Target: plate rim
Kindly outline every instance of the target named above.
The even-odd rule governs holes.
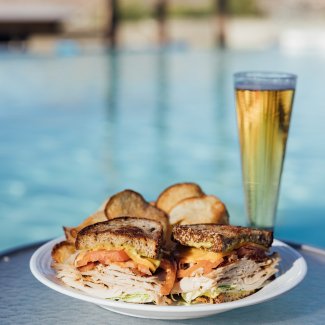
[[[63,284],[56,283],[47,277],[37,266],[42,254],[48,254],[52,249],[55,244],[66,239],[63,236],[49,241],[39,247],[33,254],[30,259],[29,266],[31,272],[36,279],[44,285],[57,292],[80,300],[100,305],[121,309],[126,309],[135,311],[168,312],[173,312],[179,314],[183,313],[208,312],[214,312],[216,313],[248,306],[268,301],[292,289],[296,286],[303,280],[307,273],[307,264],[303,256],[296,250],[280,240],[274,239],[272,247],[284,247],[299,264],[300,268],[294,279],[289,284],[258,298],[254,298],[254,294],[242,299],[230,302],[226,302],[221,304],[200,304],[181,306],[166,306],[143,304],[130,303],[117,301],[106,300],[102,298],[93,297],[73,288],[67,287]],[[281,275],[273,281],[280,281]],[[294,267],[292,266],[287,270],[290,270]]]

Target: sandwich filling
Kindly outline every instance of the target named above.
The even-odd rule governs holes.
[[[201,302],[206,302],[215,303],[234,300],[248,295],[256,291],[266,285],[271,278],[276,274],[279,258],[277,254],[267,255],[267,249],[263,246],[252,243],[242,243],[230,251],[223,253],[218,253],[191,247],[183,247],[176,253],[176,257],[178,269],[177,274],[177,280],[171,294],[180,294],[186,303]]]
[[[80,270],[89,270],[95,267],[97,262],[105,265],[116,263],[122,267],[128,267],[132,268],[133,272],[137,274],[144,275],[152,275],[160,265],[160,260],[149,258],[143,257],[138,254],[135,250],[131,248],[114,248],[108,249],[102,248],[94,250],[90,250],[82,252],[77,256],[74,263],[76,267]]]
[[[164,304],[168,300],[165,296],[169,294],[174,284],[176,276],[176,268],[173,262],[164,258],[160,260],[140,256],[136,251],[131,248],[119,247],[108,249],[101,248],[92,250],[78,251],[63,263],[55,263],[54,267],[57,271],[57,277],[70,286],[101,298],[131,302],[142,303],[147,303],[151,302],[159,304]]]

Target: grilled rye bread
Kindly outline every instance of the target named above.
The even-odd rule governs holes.
[[[193,302],[196,303],[201,303],[216,304],[238,300],[246,297],[256,292],[258,290],[252,290],[250,291],[246,291],[236,292],[232,293],[232,292],[227,293],[227,292],[219,294],[216,298],[213,298],[205,296],[200,296],[196,298]]]
[[[261,230],[237,226],[210,224],[195,224],[191,225],[179,225],[174,227],[172,233],[172,239],[182,245],[193,247],[209,251],[218,252],[226,252],[230,251],[244,243],[253,243],[261,245],[267,248],[270,247],[273,241],[273,232],[271,231]]]
[[[158,259],[161,247],[163,235],[163,231],[161,223],[157,221],[142,218],[126,217],[117,218],[94,224],[86,227],[79,232],[77,236],[75,245],[78,250],[90,250],[96,248],[106,248],[110,249],[116,247],[126,247],[134,249],[141,256],[149,258]]]

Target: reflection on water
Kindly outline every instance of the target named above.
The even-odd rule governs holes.
[[[238,53],[229,51],[203,52],[172,52],[167,50],[148,53],[111,52],[106,55],[68,58],[1,57],[0,62],[0,116],[2,123],[0,130],[0,210],[1,214],[0,249],[61,234],[60,225],[74,225],[97,208],[108,195],[125,188],[132,188],[140,192],[149,200],[154,200],[162,189],[174,182],[196,181],[209,193],[215,194],[225,201],[235,224],[245,224],[232,78],[233,71],[254,69],[283,70],[298,73],[299,79],[280,196],[277,233],[280,237],[325,246],[325,241],[313,228],[322,229],[325,225],[324,213],[325,205],[321,196],[325,181],[323,169],[324,155],[323,127],[325,94],[319,88],[324,83],[325,67],[322,58],[286,57],[278,53]],[[309,226],[306,226],[306,212],[309,208],[312,212],[308,214]]]
[[[107,94],[107,118],[113,125],[115,120],[118,108],[119,85],[120,66],[119,61],[119,56],[117,52],[113,50],[108,53],[108,68],[107,75],[108,73]]]
[[[216,140],[218,145],[214,146],[215,150],[214,149],[215,168],[216,166],[215,173],[217,176],[217,182],[221,184],[223,188],[230,185],[230,178],[223,172],[226,168],[227,163],[229,159],[227,147],[233,143],[231,137],[232,132],[227,121],[229,114],[229,110],[233,110],[233,102],[229,100],[229,84],[226,82],[231,83],[231,76],[228,76],[229,68],[227,58],[227,52],[222,50],[217,55],[213,63],[213,92],[214,96],[213,101],[214,109],[213,109],[215,128],[215,133],[214,137]],[[230,148],[234,148],[232,144]],[[219,121],[225,121],[222,123]],[[222,191],[221,187],[219,191]]]
[[[156,79],[156,99],[154,123],[155,130],[156,136],[156,141],[155,150],[156,148],[155,160],[154,160],[157,167],[157,171],[160,175],[164,175],[168,173],[168,166],[167,162],[168,158],[168,150],[165,139],[169,138],[168,137],[168,126],[167,122],[169,111],[169,77],[170,79],[168,56],[165,49],[162,48],[156,55],[156,65],[155,69]],[[164,182],[160,180],[159,184],[156,185],[162,187],[164,186]]]
[[[116,121],[118,117],[118,110],[119,88],[120,80],[119,82],[120,71],[119,56],[117,52],[113,50],[107,54],[108,64],[108,69],[103,70],[108,74],[107,89],[107,104],[104,111],[106,116],[106,135],[105,140],[103,144],[103,150],[105,157],[103,167],[106,171],[107,168],[107,173],[105,173],[105,178],[108,184],[111,184],[112,188],[117,182],[117,165],[115,159],[116,142],[115,135],[116,134],[115,129]]]

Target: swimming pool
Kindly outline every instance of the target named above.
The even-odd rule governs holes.
[[[166,186],[179,181],[193,181],[199,183],[206,192],[218,195],[227,204],[233,224],[245,224],[239,153],[232,83],[233,71],[258,69],[269,70],[281,70],[296,73],[299,77],[283,175],[277,219],[276,237],[325,247],[325,202],[323,198],[325,187],[325,135],[324,131],[325,109],[325,93],[322,88],[325,83],[325,57],[315,55],[287,56],[277,51],[263,52],[209,51],[182,51],[122,52],[65,57],[10,56],[6,54],[0,55],[0,115],[1,119],[0,138],[0,219],[0,250],[19,245],[61,235],[61,225],[75,225],[91,213],[111,194],[125,188],[131,188],[140,192],[149,200],[153,200]]]

